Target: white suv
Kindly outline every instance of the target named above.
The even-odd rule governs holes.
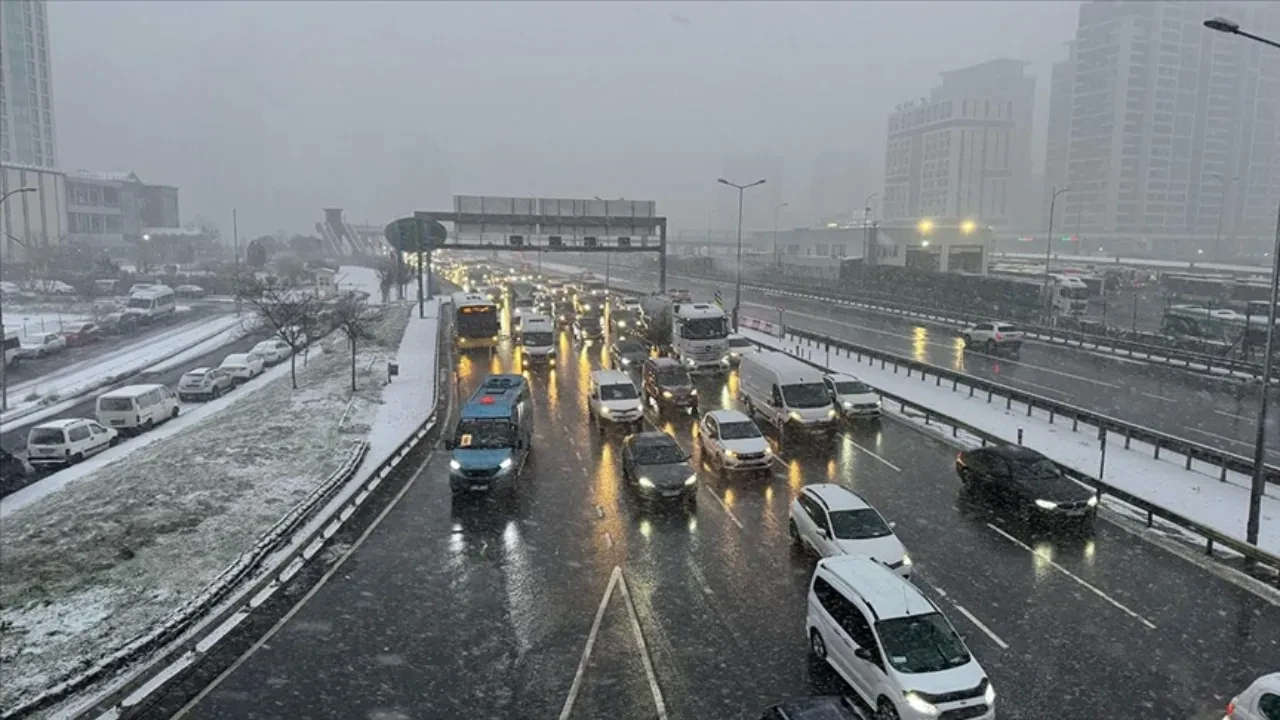
[[[964,330],[962,336],[966,349],[982,349],[989,353],[1007,349],[1014,353],[1018,353],[1024,337],[1023,332],[1013,324],[1001,322],[985,322],[975,324]]]
[[[793,542],[824,558],[842,555],[862,555],[881,563],[904,579],[910,579],[913,563],[902,543],[893,532],[894,524],[888,522],[859,495],[837,484],[822,483],[806,486],[790,508],[789,532]]]
[[[32,466],[42,467],[73,464],[116,445],[118,441],[118,432],[87,419],[76,418],[49,421],[36,426],[28,433],[27,444],[28,461]]]
[[[591,373],[588,402],[591,419],[597,422],[600,432],[604,430],[603,420],[619,425],[630,425],[638,432],[643,422],[643,407],[639,392],[631,378],[627,373],[615,370],[598,370]]]
[[[880,396],[873,387],[853,376],[845,374],[829,374],[823,377],[824,384],[840,412],[848,419],[871,418],[878,418],[881,413],[882,405]]]
[[[863,556],[844,556],[820,560],[814,572],[808,596],[806,627],[811,654],[829,664],[881,718],[920,720],[955,717],[970,720],[995,720],[995,692],[987,676],[958,633],[935,604],[910,583],[899,578],[881,564]]]
[[[696,439],[702,460],[717,467],[721,473],[733,471],[747,471],[770,472],[773,455],[770,445],[754,422],[743,413],[733,410],[708,411],[700,422]]]
[[[1280,720],[1280,671],[1259,677],[1245,690],[1233,698],[1227,707],[1224,720]]]

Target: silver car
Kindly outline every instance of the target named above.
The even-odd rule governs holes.
[[[215,399],[234,388],[234,378],[230,372],[224,368],[199,367],[187,372],[180,379],[178,385],[178,396],[181,401],[190,401],[198,399]]]

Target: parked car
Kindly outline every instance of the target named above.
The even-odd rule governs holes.
[[[261,357],[250,353],[235,353],[227,356],[218,367],[229,372],[236,382],[242,382],[250,380],[265,372],[265,363]]]
[[[1226,714],[1223,720],[1280,720],[1280,672],[1260,676],[1247,688],[1231,700],[1226,709]]]
[[[43,358],[61,352],[67,345],[66,339],[58,333],[40,333],[32,335],[28,335],[22,338],[20,348],[18,352],[18,358]]]
[[[220,367],[216,368],[200,367],[187,372],[180,379],[178,385],[178,396],[181,401],[190,401],[196,399],[216,399],[224,393],[234,389],[235,380],[229,369]]]
[[[68,326],[62,333],[68,347],[77,347],[87,345],[97,341],[101,339],[101,330],[97,324],[92,322],[84,322]]]
[[[258,343],[251,349],[250,353],[257,355],[262,358],[265,364],[272,365],[287,359],[291,355],[291,350],[288,343],[278,338],[272,338]]]
[[[142,432],[179,415],[180,411],[178,397],[167,387],[160,384],[140,384],[122,387],[99,396],[96,403],[96,416],[99,423],[126,434]]]
[[[1011,445],[990,445],[963,451],[957,455],[956,469],[964,488],[972,492],[985,492],[996,504],[1012,508],[1024,521],[1040,517],[1078,521],[1083,527],[1091,526],[1097,514],[1097,497],[1094,491],[1067,477],[1058,465],[1040,453],[1027,447]]]
[[[683,499],[690,502],[695,502],[697,487],[697,475],[689,456],[669,434],[655,431],[637,433],[628,437],[623,441],[622,460],[624,479],[642,498],[660,500]]]
[[[1025,335],[1018,327],[1010,323],[1002,322],[985,322],[975,324],[965,329],[962,335],[965,349],[981,349],[990,354],[1005,350],[1018,354]]]
[[[104,426],[92,420],[80,418],[71,418],[51,421],[35,426],[29,433],[27,439],[27,454],[29,462],[35,467],[70,466],[118,444],[118,431]]]
[[[207,293],[205,289],[200,286],[192,284],[184,284],[174,288],[175,294],[180,297],[197,299],[205,297]]]

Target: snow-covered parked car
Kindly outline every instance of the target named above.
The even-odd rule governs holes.
[[[192,284],[183,284],[174,288],[174,292],[178,297],[198,299],[206,296],[207,292],[203,287]]]
[[[178,385],[178,396],[181,401],[190,401],[196,399],[215,399],[225,392],[234,389],[235,379],[227,368],[217,368],[199,367],[186,372],[180,379]]]
[[[265,364],[272,365],[287,359],[291,355],[291,350],[288,343],[278,338],[273,338],[257,343],[249,352],[262,358]]]
[[[265,363],[261,357],[250,353],[235,353],[227,356],[218,367],[229,372],[236,382],[242,382],[250,380],[265,372]]]
[[[67,345],[66,339],[60,333],[40,333],[32,335],[28,335],[22,338],[18,356],[22,358],[41,358],[61,352]]]
[[[71,465],[118,444],[118,431],[104,426],[92,420],[81,418],[53,420],[36,426],[28,433],[27,444],[28,461],[35,467]]]
[[[99,396],[96,403],[96,416],[99,423],[127,434],[148,430],[156,425],[178,416],[180,411],[178,398],[167,386],[159,384],[141,384],[127,386],[110,391]]]

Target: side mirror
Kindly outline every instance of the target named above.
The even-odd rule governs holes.
[[[857,647],[854,652],[855,657],[859,658],[868,662],[876,662],[876,657],[872,650],[862,647]]]
[[[818,527],[817,530],[817,534],[821,537],[825,539],[829,539],[830,533],[826,528]]]

